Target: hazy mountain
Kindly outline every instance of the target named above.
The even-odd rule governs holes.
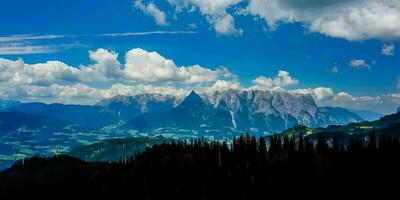
[[[17,105],[21,103],[18,101],[8,100],[4,100],[0,99],[0,111]]]
[[[5,110],[8,111],[15,111],[27,113],[37,115],[44,115],[54,117],[59,119],[65,121],[75,124],[93,129],[99,129],[109,125],[115,124],[119,122],[119,119],[114,111],[105,109],[100,106],[78,105],[51,104],[37,103],[22,103],[18,105]]]
[[[132,96],[116,96],[112,98],[103,100],[95,105],[103,107],[107,110],[114,112],[112,113],[117,113],[117,115],[120,119],[124,121],[128,121],[132,119],[140,114],[148,113],[163,112],[170,110],[179,103],[180,99],[176,97],[168,95],[156,94],[140,94]]]
[[[40,115],[34,115],[21,112],[0,112],[0,135],[4,135],[9,133],[20,132],[29,131],[27,130],[44,131],[48,132],[51,131],[59,131],[66,127],[68,123],[52,117]]]
[[[359,122],[364,121],[364,119],[355,113],[343,108],[335,107],[320,107],[319,110],[318,116],[320,120],[319,126],[325,127],[331,125],[345,125],[349,123],[355,122]]]
[[[155,94],[142,94],[129,97],[127,96],[119,96],[101,101],[95,105],[73,105],[55,104],[33,103],[23,103],[8,107],[5,111],[15,111],[38,115],[45,115],[55,117],[61,120],[92,129],[100,129],[104,127],[118,125],[126,122],[141,114],[166,111],[172,109],[176,105],[177,97]]]
[[[358,115],[364,119],[368,121],[373,121],[378,119],[384,116],[383,114],[372,111],[367,110],[363,110],[347,109],[350,111]]]
[[[326,126],[334,124],[346,124],[352,122],[364,121],[361,117],[347,110],[339,108],[319,108],[316,104],[311,95],[292,94],[284,92],[261,91],[249,90],[251,91],[229,90],[200,95],[193,91],[178,105],[169,111],[158,113],[152,113],[140,115],[129,122],[122,128],[127,129],[132,129],[144,131],[149,131],[166,127],[174,129],[178,129],[201,130],[207,133],[216,130],[226,130],[249,131],[254,133],[275,132],[279,132],[296,125],[305,125],[311,127]]]

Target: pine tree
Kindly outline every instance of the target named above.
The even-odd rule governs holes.
[[[317,152],[320,154],[325,154],[327,152],[328,146],[326,142],[325,137],[324,138],[323,133],[321,133],[318,135],[317,146]]]
[[[333,142],[332,147],[332,151],[336,153],[338,153],[340,151],[340,147],[339,140],[337,134],[335,134],[332,139],[332,144]]]
[[[298,146],[298,148],[297,148],[299,152],[304,152],[304,137],[302,132],[299,137]]]

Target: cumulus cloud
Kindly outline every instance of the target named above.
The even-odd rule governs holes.
[[[316,87],[318,88],[313,88],[292,90],[288,91],[291,93],[300,94],[309,94],[318,102],[322,101],[331,100],[335,97],[334,93],[332,89],[327,87]]]
[[[199,65],[187,66],[189,67],[181,66],[177,66],[173,61],[162,56],[156,52],[149,52],[142,49],[133,49],[126,53],[125,60],[125,67],[123,71],[126,79],[137,81],[156,82],[181,82],[190,84],[210,82],[213,82],[217,80],[219,76],[225,76],[226,71],[222,72],[224,69],[211,70],[211,69],[203,67]]]
[[[349,63],[350,66],[354,68],[360,69],[365,68],[370,68],[370,66],[365,60],[359,59],[355,59],[357,60],[351,60]]]
[[[60,61],[49,61],[42,63],[31,64],[25,63],[23,59],[12,60],[0,58],[0,98],[28,101],[39,101],[49,103],[58,102],[62,103],[91,104],[104,98],[108,98],[118,95],[133,95],[143,93],[157,93],[168,94],[183,97],[193,89],[204,92],[211,92],[231,89],[240,90],[262,90],[285,91],[287,87],[299,84],[298,80],[290,75],[289,72],[281,70],[275,77],[267,77],[261,76],[252,81],[254,86],[247,88],[241,87],[236,75],[224,67],[212,69],[198,65],[186,66],[177,66],[173,60],[164,57],[156,52],[151,52],[141,49],[133,49],[125,54],[124,64],[119,62],[117,53],[103,49],[88,52],[92,64],[74,67]],[[306,94],[311,94],[319,106],[337,106],[355,109],[366,109],[386,113],[394,111],[400,104],[400,94],[389,94],[377,96],[361,96],[357,97],[343,91],[336,93],[332,88],[326,87],[291,90],[287,92]]]
[[[252,82],[255,86],[252,87],[255,89],[265,89],[270,90],[283,91],[285,87],[290,86],[296,85],[300,82],[298,80],[290,76],[290,74],[286,71],[280,70],[277,75],[276,77],[270,78],[268,77],[260,76],[253,80]]]
[[[218,80],[212,85],[211,89],[217,91],[229,90],[230,89],[236,90],[240,89],[240,83],[236,81],[230,81],[222,80]]]
[[[341,107],[345,108],[363,110],[369,110],[385,114],[393,113],[400,105],[400,94],[395,93],[391,94],[387,94],[376,96],[354,96],[346,92],[341,92],[335,93],[333,89],[328,87],[316,87],[318,88],[313,88],[292,90],[288,91],[289,93],[302,94],[310,94],[314,99],[319,106]]]
[[[164,82],[188,84],[197,84],[214,82],[219,78],[225,78],[233,75],[230,71],[222,67],[214,70],[197,65],[187,66],[176,66],[173,60],[167,59],[156,52],[151,52],[141,49],[133,49],[127,52],[125,56],[125,64],[122,66],[118,60],[118,53],[99,48],[95,51],[89,51],[89,57],[93,64],[86,66],[73,67],[59,61],[49,61],[45,63],[27,64],[21,59],[14,61],[0,58],[0,68],[3,72],[0,76],[0,81],[10,82],[24,84],[48,85],[53,83],[80,82],[98,82],[111,81],[134,82]]]
[[[394,55],[395,45],[393,44],[384,44],[381,51],[382,51],[382,54],[388,56],[392,56]]]
[[[165,58],[156,52],[151,52],[141,49],[133,49],[127,52],[125,56],[125,61],[122,65],[118,59],[119,55],[115,52],[104,49],[98,49],[94,51],[89,51],[89,57],[92,63],[88,65],[81,65],[77,67],[71,66],[59,61],[48,61],[43,63],[29,64],[25,63],[22,59],[12,60],[0,58],[0,98],[8,98],[29,101],[35,101],[73,103],[93,103],[98,100],[120,94],[154,93],[159,92],[165,94],[181,95],[188,91],[187,87],[210,87],[213,85],[222,87],[221,81],[227,81],[236,79],[236,75],[231,72],[225,67],[219,67],[215,69],[206,68],[199,65],[185,66],[177,66],[173,60]]]
[[[142,0],[134,0],[134,7],[140,10],[146,14],[152,16],[157,24],[160,25],[164,26],[168,24],[166,20],[166,16],[165,12],[160,10],[155,4],[151,2],[147,4],[147,5],[142,2]]]

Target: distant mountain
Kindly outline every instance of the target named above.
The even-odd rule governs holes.
[[[116,96],[112,98],[103,100],[95,104],[104,108],[104,110],[112,111],[112,112],[117,114],[117,115],[122,121],[126,122],[132,119],[140,114],[148,113],[152,113],[163,112],[170,110],[174,107],[180,102],[179,98],[170,95],[154,94],[140,94],[132,96]]]
[[[383,115],[383,114],[372,111],[367,110],[363,110],[347,109],[350,111],[356,114],[364,119],[368,121],[372,121],[377,120],[385,115]]]
[[[21,112],[0,112],[0,135],[4,135],[9,133],[22,132],[30,130],[34,130],[39,131],[39,130],[48,132],[53,131],[59,131],[63,129],[70,124],[68,123],[52,117],[40,115],[34,115]]]
[[[329,139],[335,136],[347,143],[349,139],[353,137],[365,138],[369,133],[374,132],[379,135],[380,134],[384,134],[389,137],[393,136],[398,137],[400,136],[400,112],[394,114],[388,115],[374,121],[365,121],[356,123],[352,123],[345,125],[332,125],[325,128],[309,128],[305,126],[296,126],[292,128],[286,130],[281,133],[283,135],[293,136],[297,137],[301,134],[307,137],[315,139],[317,138],[318,134],[322,134]]]
[[[319,125],[323,127],[325,127],[331,125],[345,125],[352,122],[359,122],[364,121],[364,119],[355,113],[343,108],[335,107],[320,107],[319,110],[319,117],[324,118],[322,119]]]
[[[205,134],[209,134],[218,130],[219,132],[234,131],[238,132],[249,131],[256,134],[270,133],[279,132],[296,125],[305,125],[311,127],[327,126],[334,124],[341,125],[353,122],[363,121],[363,119],[356,114],[341,108],[319,108],[316,104],[311,95],[292,94],[284,92],[261,91],[255,90],[246,91],[232,90],[223,91],[200,95],[193,91],[177,106],[168,111],[160,113],[151,113],[140,115],[136,117],[121,128],[126,130],[133,129],[143,131],[147,131],[158,130],[167,127],[171,130],[180,130],[184,129],[194,131],[200,131]]]
[[[117,115],[114,111],[105,109],[100,106],[78,105],[51,104],[38,103],[22,103],[18,105],[7,109],[4,111],[14,111],[37,115],[44,115],[54,117],[59,119],[65,121],[85,127],[92,129],[99,129],[109,125],[115,124],[119,122]]]
[[[21,103],[18,101],[8,100],[4,100],[0,99],[0,111],[17,105]]]
[[[73,105],[55,104],[33,103],[23,103],[8,107],[5,111],[16,111],[39,115],[45,115],[58,118],[58,119],[92,129],[100,129],[109,126],[115,126],[126,122],[141,114],[166,111],[172,109],[177,103],[178,99],[172,96],[156,94],[141,94],[129,97],[127,96],[119,96],[101,101],[94,106],[88,105]]]

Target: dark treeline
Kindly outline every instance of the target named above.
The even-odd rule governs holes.
[[[194,140],[190,142],[176,141],[152,146],[134,157],[123,159],[118,163],[89,163],[67,156],[57,156],[49,158],[42,158],[38,157],[26,159],[18,162],[11,168],[4,171],[0,174],[0,194],[4,195],[27,194],[46,194],[69,195],[77,193],[95,196],[105,194],[129,194],[132,199],[264,199],[274,195],[286,196],[291,195],[307,197],[323,192],[329,196],[344,194],[349,192],[367,195],[383,189],[387,192],[398,188],[400,175],[400,142],[398,138],[385,137],[372,133],[362,139],[352,139],[346,144],[342,144],[334,137],[328,140],[321,134],[314,143],[306,137],[301,136],[297,138],[274,136],[270,137],[267,145],[264,137],[257,139],[253,136],[245,135],[234,139],[230,146],[225,142],[207,142],[201,139]]]

